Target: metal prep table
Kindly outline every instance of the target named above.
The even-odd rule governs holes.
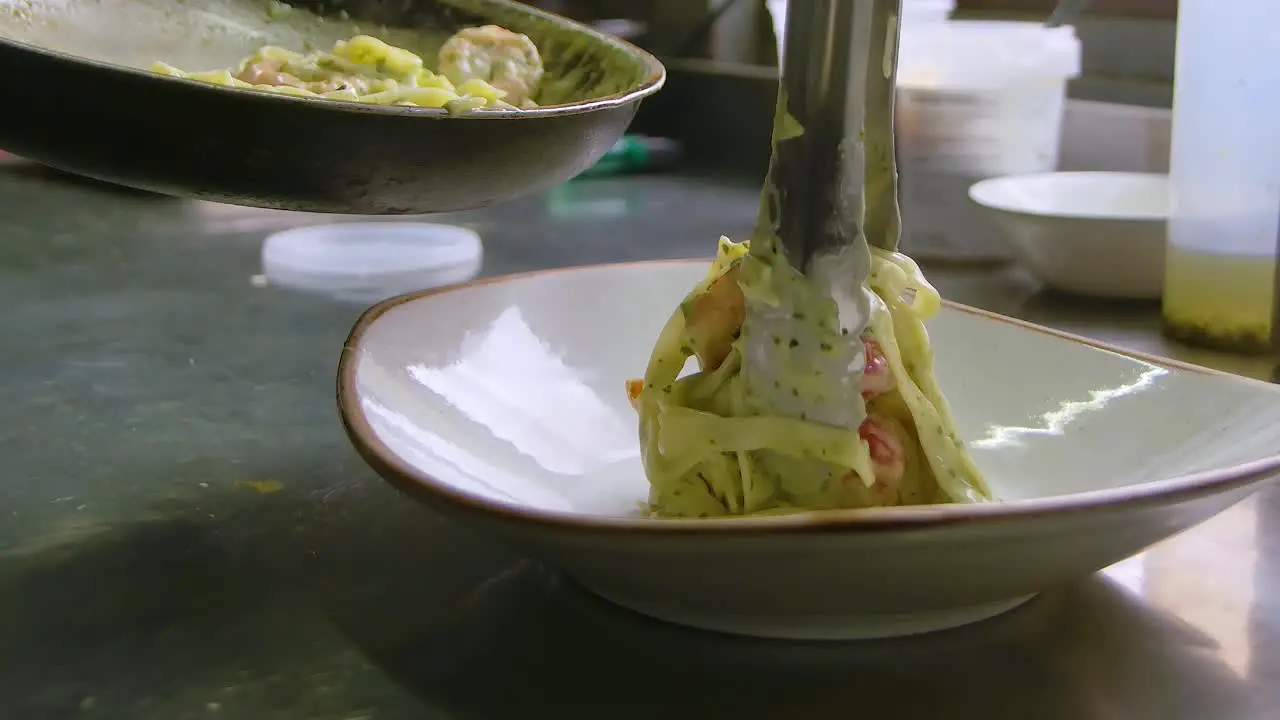
[[[1046,593],[1023,609],[986,623],[933,636],[851,645],[769,643],[702,634],[652,622],[594,600],[508,549],[448,524],[378,481],[346,443],[333,406],[334,363],[361,305],[258,282],[260,241],[271,231],[331,218],[220,206],[131,193],[13,162],[0,164],[0,302],[6,308],[0,350],[0,672],[0,717],[24,720],[74,718],[407,720],[517,718],[848,718],[1025,720],[1260,720],[1280,716],[1280,488],[1272,488],[1205,525],[1097,576]],[[709,255],[720,232],[742,237],[756,215],[757,180],[691,174],[582,181],[496,209],[447,218],[476,228],[486,240],[486,274],[618,260]],[[1193,352],[1160,340],[1155,306],[1091,303],[1045,294],[1017,269],[927,268],[946,297],[1138,349],[1266,378],[1276,363]]]

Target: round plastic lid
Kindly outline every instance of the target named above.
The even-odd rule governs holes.
[[[479,235],[468,228],[440,224],[411,222],[365,222],[301,227],[274,234],[265,239],[262,249],[263,274],[269,284],[322,293],[343,299],[375,301],[403,293],[463,282],[476,276],[482,264],[482,247]]]

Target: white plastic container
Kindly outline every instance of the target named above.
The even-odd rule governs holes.
[[[1046,28],[1038,23],[954,21],[903,24],[899,61],[896,117],[897,149],[903,222],[902,249],[920,258],[965,261],[1005,260],[1011,255],[988,218],[968,199],[968,188],[977,181],[1003,175],[1056,171],[1067,81],[1080,73],[1080,45],[1072,27]]]
[[[955,8],[956,0],[902,0],[901,8],[902,12],[901,22],[902,26],[913,26],[946,22]],[[786,19],[786,12],[789,0],[766,0],[766,8],[772,20],[777,46],[777,55],[780,61],[783,56]]]
[[[1184,341],[1225,349],[1270,353],[1280,345],[1280,281],[1280,123],[1280,45],[1274,41],[1280,22],[1280,3],[1275,0],[1237,0],[1224,6],[1221,0],[1182,0],[1179,9],[1171,161],[1174,208],[1169,228],[1164,295],[1164,327],[1173,336]]]

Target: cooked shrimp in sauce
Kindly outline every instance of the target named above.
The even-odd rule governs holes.
[[[167,76],[286,95],[376,104],[439,108],[458,113],[480,108],[509,109],[536,107],[535,99],[544,69],[536,45],[527,37],[495,25],[461,29],[445,42],[439,53],[439,72],[426,68],[422,57],[407,49],[394,46],[373,36],[359,35],[335,43],[331,51],[296,52],[283,47],[265,46],[233,68],[203,72],[186,72],[161,62],[153,64],[153,71]]]
[[[532,103],[543,74],[543,64],[537,48],[527,36],[493,25],[462,29],[452,36],[440,50],[438,71],[458,86],[469,80],[481,80],[506,93],[502,100],[516,106],[527,106]]]

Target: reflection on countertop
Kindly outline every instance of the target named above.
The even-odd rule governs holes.
[[[0,448],[7,460],[0,493],[0,716],[36,720],[48,718],[508,718],[553,712],[561,718],[838,718],[862,711],[896,718],[1258,720],[1280,715],[1280,495],[1274,487],[1189,533],[988,623],[930,636],[850,645],[762,642],[697,633],[645,620],[591,598],[502,545],[452,526],[380,483],[347,446],[333,408],[333,374],[339,348],[361,305],[262,284],[258,252],[268,232],[334,218],[217,206],[134,193],[20,164],[0,163],[0,300],[8,310],[0,356]],[[718,233],[742,237],[756,214],[753,183],[703,175],[589,180],[491,210],[432,218],[475,228],[485,240],[485,275],[556,266],[654,258],[710,256]],[[1193,351],[1160,339],[1156,306],[1089,302],[1046,293],[1017,268],[928,267],[945,296],[1133,349],[1259,377],[1272,375],[1276,362]]]

